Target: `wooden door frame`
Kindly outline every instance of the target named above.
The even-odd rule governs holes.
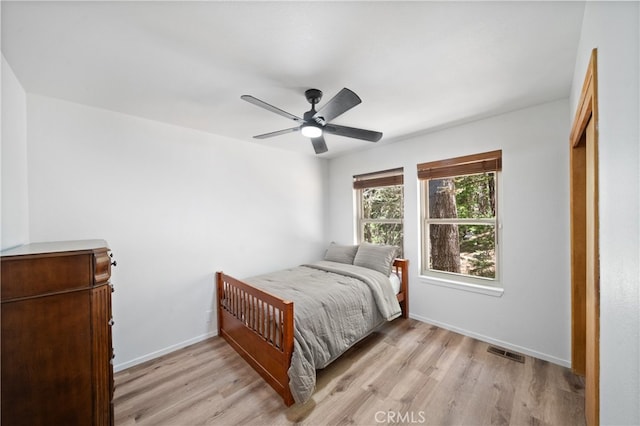
[[[570,133],[570,194],[571,244],[572,348],[572,369],[578,374],[587,376],[585,380],[588,390],[585,394],[585,413],[588,424],[599,424],[599,339],[600,335],[599,292],[598,177],[598,104],[597,81],[597,49],[593,49],[582,89],[581,95]],[[587,149],[592,150],[594,157],[593,178],[594,182],[593,195],[593,210],[594,230],[587,227]],[[594,353],[590,355],[590,362],[587,366],[587,321],[588,317],[587,302],[587,267],[594,278],[595,297],[590,308],[593,321],[590,339],[595,339],[589,344]],[[593,137],[588,148],[586,142],[587,125],[593,120]],[[587,251],[587,242],[593,244],[592,258],[588,260]]]

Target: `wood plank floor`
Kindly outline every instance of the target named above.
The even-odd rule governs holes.
[[[528,356],[523,364],[487,352],[488,344],[434,326],[409,319],[398,319],[386,325],[346,353],[327,368],[318,372],[317,390],[308,403],[287,408],[276,394],[223,339],[216,337],[116,374],[115,379],[115,422],[117,426],[134,425],[268,425],[417,424],[440,425],[584,425],[584,382],[568,369]]]

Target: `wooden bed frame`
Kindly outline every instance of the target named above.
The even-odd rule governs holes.
[[[294,343],[294,302],[284,300],[223,273],[217,271],[216,276],[217,291],[218,335],[224,338],[265,380],[283,399],[287,406],[293,405],[294,400],[290,391],[288,374]],[[402,309],[402,318],[408,318],[408,259],[395,259],[393,267],[401,280],[400,292],[397,297]]]

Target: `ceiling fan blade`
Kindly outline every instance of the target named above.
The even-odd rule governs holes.
[[[325,122],[328,122],[361,103],[361,99],[352,91],[346,88],[345,87],[314,114],[313,118],[320,117],[324,118]]]
[[[290,119],[302,123],[303,119],[280,109],[265,102],[250,95],[242,95],[241,98],[242,99],[257,106],[261,107],[275,113]]]
[[[289,133],[291,133],[299,130],[299,127],[295,127],[293,128],[285,129],[273,132],[263,134],[254,136],[254,138],[259,139],[264,139]]]
[[[359,139],[372,142],[378,142],[382,137],[384,135],[380,132],[362,129],[343,126],[331,124],[327,124],[323,129],[325,132],[337,135],[342,136]]]
[[[320,154],[328,151],[328,149],[325,142],[324,138],[322,135],[316,138],[311,138],[311,141],[316,154]]]

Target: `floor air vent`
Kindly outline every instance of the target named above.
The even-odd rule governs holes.
[[[508,359],[522,363],[524,363],[525,360],[523,355],[516,353],[494,346],[489,346],[487,350],[489,352],[499,356],[504,357]]]

